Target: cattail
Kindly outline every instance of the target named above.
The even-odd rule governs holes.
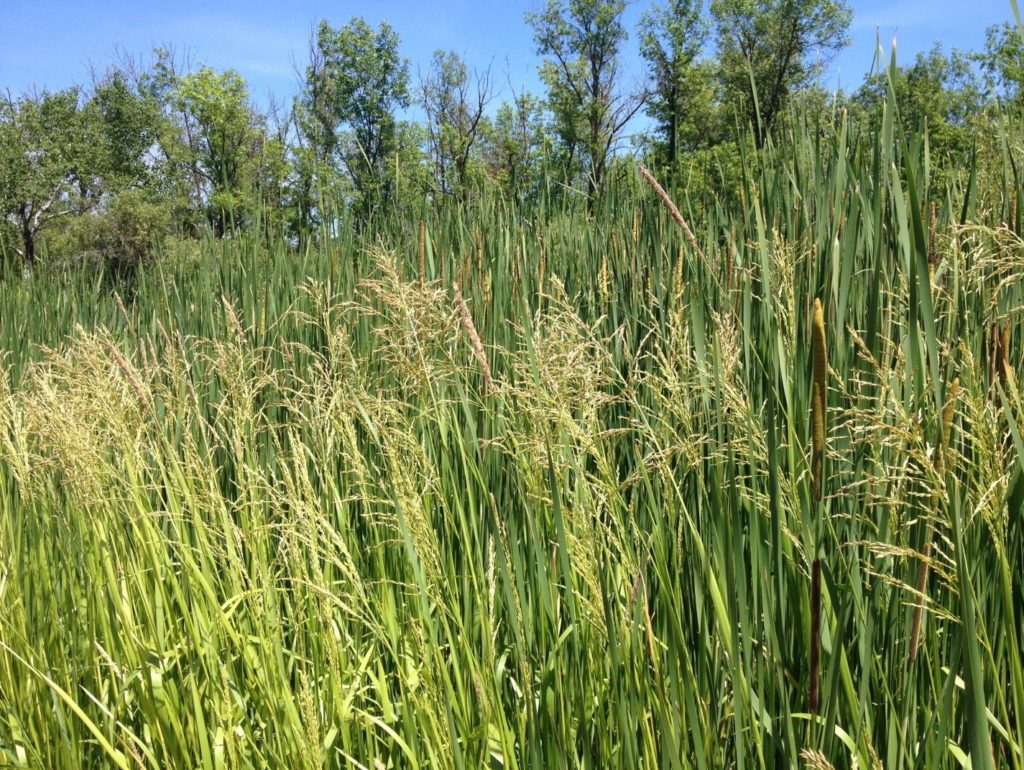
[[[822,498],[826,421],[826,394],[827,358],[825,328],[822,305],[819,299],[815,299],[812,330],[812,348],[813,370],[812,393],[812,499],[815,504],[820,503]]]
[[[932,525],[930,520],[926,527],[925,538],[921,553],[921,560],[918,571],[917,592],[917,601],[912,619],[909,658],[911,664],[915,661],[919,651],[921,636],[921,626],[923,614],[923,603],[929,574],[932,545]],[[948,398],[943,408],[940,438],[934,454],[933,462],[937,477],[941,477],[944,471],[944,452],[948,445],[960,382],[958,377],[950,384]],[[932,494],[932,512],[937,515],[940,502],[938,492]]]
[[[425,278],[425,257],[426,235],[426,221],[422,219],[419,221],[418,244],[418,276],[420,288],[424,288]]]
[[[632,228],[632,238],[634,249],[638,246],[639,242],[640,220],[640,213],[638,209],[634,209],[633,213]]]
[[[698,243],[696,238],[679,211],[675,204],[654,177],[643,165],[639,163],[638,167],[641,174],[647,181],[668,210],[671,217],[679,225],[691,247],[697,253],[701,260],[706,262],[705,256]]]
[[[148,398],[141,384],[127,361],[118,349],[111,342],[107,341],[106,346],[111,355],[126,378],[140,403],[146,411],[152,412],[152,407]]]
[[[485,390],[489,396],[496,391],[485,351],[474,324],[470,312],[457,283],[453,283],[452,286],[457,307],[465,330],[469,338],[472,351],[481,368],[485,385]]]

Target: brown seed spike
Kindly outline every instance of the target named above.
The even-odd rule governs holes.
[[[815,299],[812,329],[812,354],[813,368],[812,391],[812,501],[819,504],[822,497],[826,425],[827,382],[827,360],[826,337],[823,310],[820,299]]]

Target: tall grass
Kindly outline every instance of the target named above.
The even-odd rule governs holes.
[[[981,160],[938,178],[923,144],[896,139],[890,103],[879,136],[861,136],[841,117],[824,126],[794,114],[777,142],[745,155],[741,188],[720,198],[667,190],[692,232],[685,234],[639,176],[616,185],[592,219],[572,205],[517,212],[495,197],[379,223],[360,240],[353,228],[298,250],[254,234],[205,243],[196,259],[160,259],[121,301],[95,273],[8,278],[0,291],[0,427],[0,766],[43,768],[515,768],[1024,767],[1024,677],[1021,664],[1024,473],[1024,409],[1019,384],[1024,298],[1019,126],[1007,125],[1002,164]],[[998,367],[987,330],[1000,324]]]

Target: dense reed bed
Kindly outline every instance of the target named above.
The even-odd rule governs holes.
[[[743,158],[742,184],[721,197],[669,190],[686,234],[638,172],[616,183],[591,217],[570,203],[522,212],[491,196],[424,212],[397,212],[360,233],[346,224],[301,248],[252,233],[203,244],[194,256],[159,259],[118,292],[93,272],[6,277],[0,294],[0,766],[40,768],[776,768],[1024,768],[1023,578],[1024,406],[1020,386],[1024,304],[1020,126],[1008,120],[992,152],[938,173],[923,141],[894,137],[891,104],[877,136],[793,117],[775,142]]]

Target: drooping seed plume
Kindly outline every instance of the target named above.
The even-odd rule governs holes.
[[[452,286],[458,311],[464,328],[470,341],[471,349],[480,366],[485,385],[485,389],[488,395],[494,394],[496,390],[492,377],[488,360],[482,343],[478,334],[467,304],[457,283],[453,283]]]
[[[909,660],[912,664],[918,656],[921,640],[921,632],[933,544],[934,526],[930,518],[927,524],[920,559],[916,589],[916,602],[912,619],[909,654]],[[937,478],[941,478],[944,471],[944,454],[948,445],[957,398],[959,394],[960,381],[957,377],[950,385],[948,396],[942,412],[940,439],[934,451],[934,466]],[[937,490],[932,496],[931,504],[933,517],[938,515],[941,501]]]
[[[705,255],[691,229],[668,194],[644,165],[638,164],[639,171],[665,206],[673,220],[679,225],[692,249],[698,254],[702,261],[706,261]]]

